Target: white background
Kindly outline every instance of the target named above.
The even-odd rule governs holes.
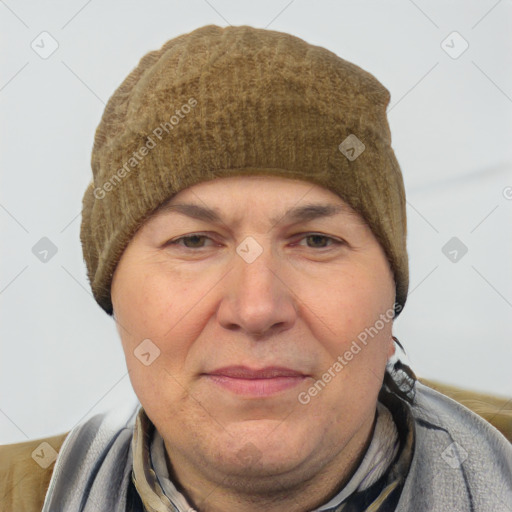
[[[406,308],[395,323],[395,334],[406,348],[417,375],[512,397],[512,231],[512,146],[512,2],[495,0],[465,1],[265,1],[190,0],[186,1],[71,1],[21,2],[7,0],[0,2],[0,31],[2,39],[0,90],[1,143],[0,234],[0,443],[16,442],[65,432],[83,419],[134,397],[114,321],[97,306],[90,293],[79,241],[81,198],[91,178],[90,155],[95,130],[109,97],[146,52],[160,48],[166,40],[207,24],[252,26],[288,32],[330,50],[373,73],[392,93],[388,113],[395,151],[403,171],[408,201],[410,292]],[[455,60],[440,45],[454,31],[458,31],[470,47]],[[58,49],[45,60],[30,47],[45,30],[58,42]],[[441,249],[454,235],[468,247],[468,252],[455,264],[444,255]],[[58,253],[44,264],[31,251],[40,238],[47,237],[57,246]],[[463,43],[452,36],[447,41],[457,53]]]

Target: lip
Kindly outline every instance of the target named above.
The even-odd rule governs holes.
[[[209,375],[217,375],[239,379],[265,379],[281,377],[304,377],[305,375],[298,371],[289,368],[277,366],[271,366],[258,369],[252,369],[246,366],[237,365],[239,366],[230,366],[217,369],[206,373]]]
[[[258,369],[254,369],[243,366],[228,366],[203,374],[215,384],[236,394],[241,395],[257,397],[267,397],[292,388],[303,382],[307,375],[295,370],[288,368],[275,366]]]

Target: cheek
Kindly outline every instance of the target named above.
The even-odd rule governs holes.
[[[388,335],[391,331],[392,308],[394,295],[394,289],[392,283],[370,273],[365,269],[359,272],[341,274],[337,276],[333,275],[327,292],[317,292],[304,289],[304,295],[308,297],[303,301],[309,306],[309,310],[318,317],[316,324],[323,329],[323,336],[330,340],[335,346],[343,342],[349,342],[361,335],[364,339],[364,332],[376,324],[382,315],[387,317],[387,321],[377,323],[378,331],[384,335]]]
[[[146,267],[140,271],[132,265],[128,274],[121,275],[116,291],[117,317],[128,369],[143,380],[154,381],[161,378],[154,372],[144,372],[139,360],[135,356],[142,341],[149,339],[157,348],[158,357],[150,367],[161,367],[173,375],[181,375],[184,371],[185,363],[208,318],[207,300],[203,300],[206,293],[214,284],[201,282],[202,286],[197,285],[198,281],[174,272],[162,272],[161,268]]]
[[[124,274],[120,273],[116,288],[115,311],[129,375],[133,388],[145,410],[153,417],[158,417],[165,412],[165,405],[171,401],[177,408],[186,398],[186,377],[182,372],[195,335],[187,321],[187,313],[191,308],[189,302],[192,298],[187,284],[180,285],[157,272],[147,268],[141,271],[134,265]]]
[[[127,331],[134,336],[161,339],[164,333],[170,331],[181,316],[185,314],[190,294],[189,286],[177,279],[162,273],[152,267],[139,268],[132,266],[129,271],[121,275],[117,286],[116,317],[127,327]]]
[[[309,325],[316,325],[318,331],[312,334],[321,341],[327,356],[323,362],[323,371],[331,374],[322,373],[321,380],[328,380],[334,384],[330,387],[333,397],[343,395],[356,403],[361,400],[367,401],[369,394],[373,397],[380,389],[391,344],[394,285],[391,278],[379,268],[373,272],[367,268],[356,269],[352,272],[333,276],[328,294],[309,293],[308,302],[317,306],[308,308],[310,317]],[[317,313],[318,318],[313,317],[311,311]],[[342,393],[350,387],[350,393]]]

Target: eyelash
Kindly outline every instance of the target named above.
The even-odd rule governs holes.
[[[177,238],[177,239],[169,241],[164,245],[171,245],[180,246],[186,249],[194,250],[195,249],[203,249],[206,247],[197,247],[193,248],[180,244],[180,242],[185,240],[198,237],[199,238],[207,239],[211,240],[211,238],[206,235],[200,233],[196,233]],[[332,242],[330,245],[323,247],[308,247],[315,249],[325,249],[331,246],[336,245],[343,245],[345,242],[323,234],[319,233],[311,232],[313,233],[307,233],[299,240],[303,240],[313,236],[320,237],[329,241]]]

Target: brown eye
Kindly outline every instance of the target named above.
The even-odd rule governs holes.
[[[191,235],[193,236],[185,237],[183,238],[186,247],[193,248],[201,247],[203,246],[199,243],[206,238],[205,236],[201,235]],[[187,245],[187,241],[189,242]]]
[[[195,234],[181,237],[172,241],[168,242],[168,245],[178,245],[186,248],[193,249],[201,248],[206,247],[201,242],[209,238],[204,235]]]
[[[331,237],[325,235],[319,234],[310,234],[301,239],[307,241],[307,246],[311,248],[325,248],[329,247],[333,245],[337,245],[341,244],[341,242]]]
[[[330,240],[328,237],[314,234],[315,235],[310,235],[305,239],[312,241],[313,247],[326,247],[326,243]]]

